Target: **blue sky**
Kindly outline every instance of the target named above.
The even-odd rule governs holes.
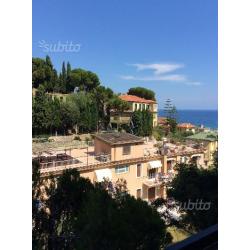
[[[114,91],[124,93],[131,87],[142,86],[154,90],[160,107],[164,107],[164,101],[169,97],[179,109],[217,109],[218,100],[217,85],[217,0],[211,0],[83,0],[62,1],[48,0],[33,1],[33,57],[44,57],[48,54],[51,58],[57,70],[61,69],[62,61],[70,61],[72,68],[79,67],[90,70],[98,74],[103,85],[111,87]],[[60,44],[68,46],[59,48]]]

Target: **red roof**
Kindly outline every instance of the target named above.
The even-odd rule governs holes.
[[[165,117],[158,117],[158,124],[166,124],[167,122]]]
[[[145,99],[134,95],[130,95],[124,94],[126,95],[121,95],[119,96],[121,100],[122,99],[124,101],[131,102],[144,103],[149,104],[156,103],[156,101],[150,100]]]
[[[180,128],[187,128],[185,129],[189,128],[188,129],[192,128],[196,128],[194,127],[196,126],[190,123],[180,123],[182,124],[178,124],[177,127]]]

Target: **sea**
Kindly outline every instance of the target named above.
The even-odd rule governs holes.
[[[177,117],[178,123],[191,123],[197,126],[203,125],[204,126],[207,128],[214,129],[218,130],[218,111],[216,110],[177,110]],[[159,117],[163,117],[165,116],[164,111],[165,110],[159,109],[158,114]]]

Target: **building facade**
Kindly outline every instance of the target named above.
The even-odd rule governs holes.
[[[96,134],[94,138],[94,145],[85,147],[79,143],[79,147],[69,148],[63,152],[62,148],[59,152],[52,150],[46,150],[45,154],[39,154],[39,158],[41,170],[41,176],[45,178],[51,175],[58,176],[66,169],[77,169],[82,177],[90,179],[92,183],[108,180],[114,184],[121,179],[126,181],[129,193],[137,198],[140,198],[146,201],[152,201],[161,197],[166,199],[166,184],[169,183],[175,174],[174,167],[177,163],[189,163],[193,161],[202,166],[204,157],[204,151],[190,150],[186,151],[180,150],[163,152],[154,146],[153,142],[144,141],[144,139],[128,133],[104,133],[100,134]]]
[[[153,119],[153,127],[156,127],[158,123],[158,105],[156,101],[150,100],[149,100],[132,95],[120,95],[119,97],[120,99],[129,103],[129,109],[121,113],[114,111],[111,112],[111,121],[110,119],[111,124],[118,124],[116,123],[123,124],[129,124],[132,116],[133,112],[140,110],[140,111],[144,110],[148,110],[152,113]]]
[[[214,157],[213,157],[216,150],[218,150],[218,133],[215,131],[209,131],[207,132],[201,132],[187,137],[187,141],[190,141],[200,143],[206,149],[205,154],[205,158],[204,160],[207,166],[211,166],[213,163]]]
[[[63,161],[59,160],[57,163],[56,153],[52,164],[46,162],[41,164],[41,175],[44,177],[52,175],[60,175],[64,169],[74,168],[78,169],[82,177],[90,179],[91,182],[100,182],[108,179],[113,183],[117,183],[118,179],[122,179],[126,181],[129,193],[137,198],[140,198],[147,201],[152,201],[157,198],[162,197],[166,197],[166,190],[165,179],[167,170],[166,167],[167,162],[164,156],[156,152],[148,153],[148,146],[141,137],[126,133],[105,133],[101,134],[97,134],[94,139],[94,144],[93,148],[89,147],[86,152],[83,148],[77,149],[71,149],[69,153],[65,157]]]

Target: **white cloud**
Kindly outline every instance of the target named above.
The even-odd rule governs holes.
[[[166,75],[154,76],[156,75],[150,76],[140,77],[128,75],[122,76],[120,77],[125,80],[129,80],[146,81],[179,81],[181,82],[186,81],[186,77],[183,75],[174,74],[172,75]]]
[[[138,71],[149,70],[153,70],[153,73],[156,75],[160,75],[162,74],[171,72],[183,67],[185,66],[181,64],[159,63],[145,64],[144,64],[137,63],[135,64],[128,64],[136,67]]]
[[[201,85],[201,83],[197,81],[190,81],[187,76],[180,74],[166,74],[181,68],[185,66],[182,64],[159,63],[144,64],[138,63],[134,63],[136,64],[130,64],[128,65],[136,67],[137,71],[152,70],[153,74],[148,76],[144,76],[126,75],[120,76],[120,78],[125,80],[142,81],[160,81],[182,83],[186,85],[193,86],[197,86]]]

